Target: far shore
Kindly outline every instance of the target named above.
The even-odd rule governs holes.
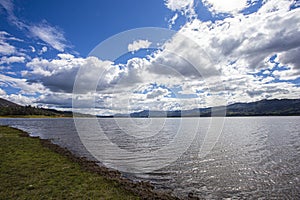
[[[37,115],[8,115],[6,116],[0,116],[0,120],[2,118],[60,118],[64,119],[73,118],[97,118],[102,119],[109,118],[107,119],[118,118],[125,118],[123,119],[130,118],[201,118],[220,117],[232,118],[239,117],[285,117],[300,116],[300,115],[235,115],[217,116],[180,116],[182,117],[176,116],[177,117],[171,116],[165,117],[167,116],[160,116],[142,117],[133,117],[109,116],[55,116]]]

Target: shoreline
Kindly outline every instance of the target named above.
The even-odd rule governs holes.
[[[139,196],[142,199],[158,199],[167,200],[180,199],[175,197],[168,193],[155,191],[154,187],[151,183],[142,181],[140,182],[135,182],[132,180],[122,177],[122,173],[116,170],[107,168],[108,167],[98,165],[96,161],[92,161],[87,159],[88,158],[78,156],[73,154],[69,150],[51,142],[51,139],[42,139],[39,137],[33,137],[28,133],[24,131],[10,126],[5,126],[17,130],[21,132],[20,137],[27,137],[39,140],[42,146],[49,149],[54,152],[65,157],[72,162],[78,163],[82,168],[82,170],[97,174],[101,176],[106,179],[113,181],[120,185],[120,187]]]
[[[239,118],[256,117],[299,117],[300,115],[300,114],[296,114],[298,115],[235,115],[215,116],[190,116],[170,117],[162,116],[142,117],[130,117],[110,116],[97,116],[75,117],[76,118],[89,118],[108,119],[112,119],[116,118],[118,119],[122,118],[126,119],[131,118],[139,118],[143,119],[148,118],[168,118],[172,119],[172,118],[176,119],[181,118],[213,118],[217,117],[224,118],[236,118],[241,117]],[[55,116],[35,115],[15,115],[1,116],[0,114],[0,119],[6,119],[4,118],[11,119],[57,119],[73,119],[74,117],[75,116]]]

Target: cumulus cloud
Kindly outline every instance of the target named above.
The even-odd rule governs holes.
[[[149,71],[154,73],[161,74],[176,76],[182,76],[191,78],[208,77],[218,75],[217,67],[213,64],[205,50],[195,42],[194,38],[187,37],[180,32],[174,35],[172,39],[167,42],[162,46],[163,50],[158,52],[150,59],[151,63],[151,67],[149,67]]]
[[[7,57],[5,56],[0,59],[0,64],[4,64],[5,62],[5,64],[18,63],[24,63],[25,61],[25,57],[21,56],[15,56]]]
[[[230,63],[236,63],[242,71],[245,67],[254,71],[258,68],[262,68],[266,67],[266,63],[270,57],[278,53],[288,52],[300,46],[299,28],[298,28],[300,21],[299,9],[288,11],[282,10],[276,10],[272,12],[263,12],[255,13],[245,16],[240,15],[238,16],[217,21],[215,23],[209,22],[202,22],[199,20],[195,20],[191,23],[186,24],[182,29],[181,33],[193,39],[204,49],[214,62],[219,63],[224,66]],[[269,6],[266,4],[260,9],[264,10],[264,6]],[[295,26],[290,26],[290,24],[295,24]],[[289,63],[286,59],[284,63]]]
[[[260,13],[268,13],[280,11],[287,12],[290,10],[291,6],[296,4],[296,1],[292,0],[264,0],[263,3],[263,7],[257,12]]]
[[[175,0],[165,0],[165,4],[167,7],[168,8],[173,11],[180,11],[184,13],[182,14],[187,14],[189,11],[190,13],[192,9],[193,11],[194,1],[195,0],[179,0],[181,1]]]
[[[193,19],[197,16],[194,7],[194,0],[165,0],[165,4],[167,8],[175,12],[179,12],[182,15],[186,17],[187,17],[188,20],[192,20]],[[175,14],[170,21],[171,25],[170,23],[171,26],[173,22],[174,23],[178,16],[178,14],[176,13]]]
[[[151,91],[147,93],[147,98],[150,99],[155,99],[153,98],[159,99],[169,95],[170,93],[167,89],[163,88],[156,88]]]
[[[294,1],[282,0],[266,0],[258,11],[244,16],[241,11],[257,1],[240,1],[234,5],[225,1],[205,0],[212,13],[230,13],[230,17],[220,20],[204,22],[198,19],[191,19],[158,50],[144,58],[131,58],[124,64],[116,64],[111,61],[99,59],[95,57],[80,58],[73,55],[64,53],[58,54],[56,58],[48,59],[37,57],[29,61],[26,65],[27,69],[22,72],[23,78],[17,79],[4,75],[0,76],[1,83],[3,87],[7,86],[20,88],[23,93],[31,91],[44,93],[34,102],[51,107],[70,108],[72,104],[72,96],[77,101],[76,108],[92,113],[101,114],[124,113],[141,110],[174,110],[221,105],[225,103],[250,102],[263,99],[282,98],[300,98],[300,89],[294,82],[300,75],[299,55],[300,51],[300,20],[299,9],[289,9]],[[66,47],[63,35],[45,24],[43,26],[37,26],[38,37],[57,50],[63,51]],[[164,2],[170,10],[176,12],[173,19],[170,23],[174,23],[179,14],[188,15],[194,12],[194,1],[173,1],[169,0]],[[137,51],[142,48],[148,48],[152,43],[146,40],[137,40],[128,45],[128,51]],[[14,61],[18,60],[7,55],[1,59]],[[74,92],[74,83],[76,87]]]
[[[220,13],[228,13],[235,14],[243,10],[249,5],[248,2],[250,1],[246,0],[221,0],[223,1],[217,0],[203,0],[203,4],[208,7],[208,8],[211,12],[215,14]]]
[[[170,104],[167,108],[172,108],[170,102],[164,98],[169,97],[170,93],[168,89],[159,87],[148,90],[143,94],[136,93],[142,85],[150,85],[155,79],[158,83],[162,83],[170,87],[174,85],[176,77],[171,79],[168,74],[161,74],[159,70],[150,72],[150,69],[155,65],[154,61],[140,58],[136,58],[130,59],[125,65],[115,65],[109,61],[102,61],[95,57],[81,58],[77,58],[69,54],[58,54],[57,58],[51,60],[36,58],[27,63],[28,70],[23,72],[23,77],[26,77],[28,83],[39,83],[49,90],[47,94],[42,95],[36,102],[50,106],[56,104],[60,107],[66,107],[70,106],[70,95],[74,94],[81,96],[76,102],[85,108],[94,104],[92,101],[96,96],[96,107],[110,109],[112,109],[111,112],[123,112],[127,111],[129,99],[131,102],[132,110],[140,109],[147,105],[155,106],[155,102],[161,101],[160,106],[163,107],[163,102]],[[182,77],[178,76],[177,81],[178,84],[182,83]],[[73,87],[76,80],[75,91]],[[161,69],[165,68],[163,64]]]
[[[36,99],[35,103],[43,105],[47,107],[66,108],[71,108],[72,106],[72,94],[64,93],[49,93],[47,94],[43,94]]]
[[[74,81],[78,68],[83,64],[84,60],[80,58],[74,59],[73,60],[67,59],[59,59],[61,58],[50,60],[38,58],[34,58],[29,62],[26,65],[29,70],[22,71],[23,77],[27,77],[29,82],[35,82],[37,81],[41,83],[46,87],[54,91],[60,91],[71,92],[72,90]],[[63,57],[69,57],[66,55],[60,55]]]
[[[31,105],[35,106],[37,104],[33,103],[35,102],[35,98],[33,97],[26,96],[21,94],[12,94],[4,96],[5,98],[6,99],[13,102],[18,104],[21,105],[25,106],[26,105]]]
[[[298,70],[288,69],[284,69],[286,70],[276,70],[272,72],[272,75],[276,78],[280,80],[286,81],[289,80],[294,80],[300,77],[300,71]]]
[[[116,65],[109,61],[102,61],[94,57],[82,58],[77,58],[69,54],[59,54],[57,59],[49,60],[36,58],[26,65],[31,69],[28,75],[37,76],[39,81],[54,93],[71,93],[77,71],[81,68],[81,74],[78,78],[79,95],[84,95],[90,97],[94,96],[96,100],[96,107],[111,113],[125,113],[131,111],[147,109],[162,110],[191,109],[197,107],[203,107],[221,105],[225,103],[246,102],[275,98],[297,98],[300,94],[299,87],[290,82],[279,82],[275,80],[294,80],[299,77],[299,61],[298,57],[300,42],[298,26],[300,21],[298,9],[290,10],[282,9],[270,11],[263,6],[270,6],[266,2],[257,13],[253,13],[246,16],[239,15],[213,22],[203,22],[197,19],[189,22],[184,26],[158,50],[146,58],[132,58],[125,64]],[[89,104],[94,99],[89,97],[86,103],[81,96],[79,103],[87,109]],[[46,102],[48,99],[55,103],[54,99],[59,99],[47,95],[42,102]],[[136,50],[144,46],[139,44],[135,49],[132,45],[129,50]],[[276,63],[271,62],[270,57],[277,55]],[[66,107],[68,100],[64,100],[59,104]],[[289,65],[285,67],[274,70],[276,66]],[[267,76],[257,75],[258,71]],[[180,98],[176,98],[177,93],[183,96]],[[158,86],[149,89],[153,84]]]
[[[137,51],[144,48],[148,48],[151,44],[151,42],[147,40],[137,40],[130,44],[128,44],[128,51]]]
[[[23,71],[22,73],[24,77],[27,77],[29,82],[37,82],[41,83],[52,91],[55,92],[60,92],[73,93],[73,86],[76,78],[78,83],[77,92],[87,92],[95,90],[98,87],[94,88],[91,86],[99,82],[99,89],[101,90],[107,87],[115,82],[115,78],[120,76],[123,70],[117,66],[113,66],[111,61],[102,61],[95,57],[79,58],[75,57],[70,54],[58,54],[57,58],[50,60],[39,58],[35,58],[26,64],[29,70]]]
[[[283,52],[278,55],[278,60],[283,64],[291,66],[292,68],[298,70],[296,71],[300,72],[300,47],[296,48],[294,48],[290,50]]]
[[[2,41],[0,41],[0,54],[9,55],[10,55],[16,52],[16,51],[15,47],[6,42]]]
[[[27,79],[21,78],[17,78],[2,74],[0,74],[0,84],[2,88],[6,88],[9,87],[14,88],[19,90],[19,94],[35,95],[38,93],[42,93],[48,90],[41,84],[39,83],[29,83],[28,84]]]

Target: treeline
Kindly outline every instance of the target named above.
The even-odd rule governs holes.
[[[10,106],[0,107],[0,116],[9,116],[28,115],[45,115],[43,116],[65,117],[72,116],[72,112],[66,111],[60,111],[49,109],[34,107],[29,105],[27,106]]]

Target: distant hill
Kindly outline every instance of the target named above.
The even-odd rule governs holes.
[[[52,109],[39,108],[30,106],[22,106],[4,99],[0,98],[0,116],[25,116],[36,115],[40,116],[59,117],[72,117],[73,115],[71,111],[59,111]]]
[[[0,98],[0,105],[1,109],[3,107],[18,107],[19,105],[4,99]]]
[[[281,116],[300,115],[300,99],[275,99],[271,100],[263,100],[255,102],[247,103],[236,103],[226,106],[228,107],[200,108],[190,110],[164,111],[152,111],[146,110],[139,112],[132,113],[128,116],[133,117],[200,117],[206,117],[211,116],[212,109],[215,111],[214,116],[218,116],[219,111],[226,109],[226,116]],[[126,115],[117,115],[117,117],[126,117]]]
[[[263,100],[251,103],[238,103],[230,105],[227,108],[227,116],[231,116],[241,115],[248,116],[275,115],[300,115],[300,99],[285,99],[277,100],[279,99],[276,99],[272,100]]]
[[[283,116],[300,115],[300,99],[275,99],[271,100],[263,100],[255,102],[247,103],[236,103],[229,105],[226,107],[202,108],[198,108],[190,110],[164,111],[153,111],[145,110],[140,112],[136,112],[129,114],[117,114],[113,116],[97,116],[100,117],[135,117],[139,118],[154,117],[207,117],[211,116],[212,109],[217,112],[214,112],[214,116],[218,116],[218,113],[224,113],[224,109],[226,109],[226,116]],[[53,109],[40,108],[29,106],[22,106],[4,99],[0,98],[0,116],[26,116],[35,115],[39,116],[60,117],[72,117],[74,114],[70,111],[60,111]],[[83,117],[90,117],[93,115],[89,115],[76,113],[76,116]],[[223,112],[218,112],[218,110],[221,111],[223,110]]]

